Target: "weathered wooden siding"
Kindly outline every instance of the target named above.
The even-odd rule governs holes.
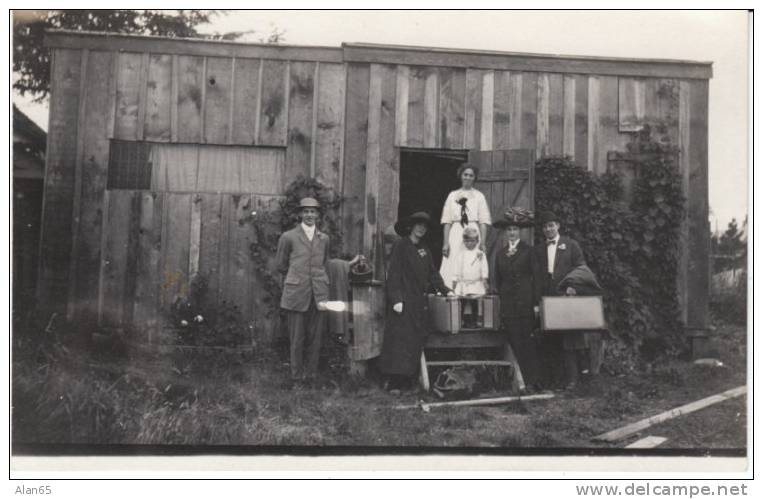
[[[647,124],[656,127],[681,147],[680,165],[689,206],[682,234],[685,252],[680,266],[682,302],[687,323],[697,327],[706,323],[707,261],[707,80],[708,70],[697,65],[663,64],[570,60],[549,71],[546,65],[528,65],[526,56],[461,54],[452,57],[433,49],[431,57],[416,50],[392,63],[383,49],[375,61],[363,59],[375,50],[236,46],[174,42],[148,44],[142,39],[120,38],[114,46],[94,44],[88,36],[61,40],[54,51],[47,173],[38,288],[42,302],[79,318],[98,315],[103,323],[122,324],[127,320],[156,326],[152,302],[166,307],[174,295],[185,290],[194,275],[207,273],[216,300],[233,300],[253,319],[262,296],[244,250],[250,242],[239,221],[248,209],[271,202],[297,174],[313,175],[335,188],[345,199],[342,211],[345,251],[374,256],[380,232],[388,228],[397,216],[400,148],[472,150],[526,149],[537,156],[567,154],[583,167],[600,174],[608,170],[607,152],[624,150],[631,135]],[[190,187],[182,192],[105,191],[110,138],[173,144],[277,147],[279,171],[257,176],[263,188],[236,194],[234,177],[223,175],[226,166],[221,158],[219,167],[225,193]],[[199,172],[190,186],[218,184],[201,181],[214,171]]]

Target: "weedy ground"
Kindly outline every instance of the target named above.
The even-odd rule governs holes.
[[[434,408],[428,413],[418,409],[395,409],[397,405],[437,400],[432,395],[414,391],[396,396],[381,389],[376,381],[348,376],[342,346],[330,339],[326,343],[320,381],[313,387],[287,387],[288,369],[284,349],[265,349],[249,354],[203,349],[179,350],[163,354],[112,344],[84,345],[77,341],[78,330],[55,334],[15,330],[12,372],[12,436],[14,445],[46,443],[298,446],[564,448],[622,447],[642,436],[655,435],[669,438],[662,448],[693,449],[744,449],[746,444],[746,397],[740,397],[654,427],[615,445],[592,442],[593,436],[692,401],[744,384],[746,379],[745,327],[719,324],[713,338],[714,353],[724,364],[720,367],[702,366],[680,359],[660,359],[617,375],[605,372],[594,378],[586,379],[573,390],[557,392],[552,400],[517,402],[499,406]]]

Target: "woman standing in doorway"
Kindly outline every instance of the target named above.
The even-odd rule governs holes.
[[[460,189],[451,192],[446,199],[442,212],[441,222],[443,226],[443,246],[442,250],[443,258],[440,273],[445,283],[452,283],[456,270],[457,255],[462,246],[461,242],[465,227],[473,227],[479,230],[479,248],[484,254],[486,250],[485,245],[487,227],[491,222],[490,212],[484,195],[473,187],[480,171],[474,166],[467,163],[458,168],[458,175],[462,185]]]

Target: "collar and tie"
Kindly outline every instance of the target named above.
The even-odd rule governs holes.
[[[555,245],[556,243],[556,239],[552,239],[550,240],[546,240],[546,245],[548,246]]]

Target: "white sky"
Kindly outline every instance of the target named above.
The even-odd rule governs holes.
[[[208,30],[221,32],[256,30],[244,41],[256,41],[276,28],[285,31],[285,44],[338,46],[343,42],[364,42],[554,54],[683,59],[713,62],[714,77],[710,81],[709,162],[711,221],[721,229],[734,217],[741,220],[747,212],[748,146],[748,17],[745,11],[638,12],[584,11],[470,11],[235,11],[218,17]],[[34,105],[15,96],[15,103],[43,128],[47,129],[47,106]]]

